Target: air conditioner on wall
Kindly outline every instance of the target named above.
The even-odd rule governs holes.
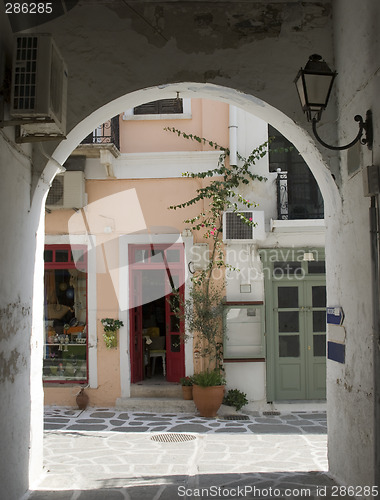
[[[256,226],[251,226],[244,223],[236,213],[228,211],[223,214],[223,241],[226,243],[236,243],[253,242],[253,240],[261,240],[265,239],[264,211],[241,211],[247,219],[251,218],[256,224]]]
[[[10,114],[15,119],[20,121],[19,142],[30,142],[25,139],[32,137],[39,138],[34,140],[46,140],[65,136],[66,130],[67,83],[68,75],[66,66],[51,36],[47,34],[24,34],[16,37],[13,59]]]
[[[85,206],[84,172],[79,171],[68,171],[62,174],[58,174],[54,179],[50,188],[46,202],[46,207],[49,209],[64,209],[81,208]]]

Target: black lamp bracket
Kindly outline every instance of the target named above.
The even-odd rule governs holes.
[[[360,140],[360,144],[367,145],[368,149],[372,150],[373,138],[372,113],[369,109],[366,114],[366,119],[364,122],[361,115],[356,115],[354,118],[355,121],[359,123],[359,130],[357,135],[354,140],[347,144],[343,146],[333,146],[328,144],[321,139],[318,135],[316,125],[318,121],[315,117],[312,120],[312,126],[313,132],[316,138],[320,144],[329,149],[334,150],[343,150],[347,149],[351,147]],[[362,137],[364,132],[366,137]]]

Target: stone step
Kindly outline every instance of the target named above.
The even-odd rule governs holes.
[[[177,384],[157,384],[153,385],[137,384],[131,384],[131,398],[169,398],[182,399],[182,389],[181,385]]]
[[[197,411],[194,402],[191,400],[187,400],[171,397],[167,398],[161,397],[132,397],[128,398],[118,398],[116,402],[116,410],[137,411],[160,413],[186,413],[195,414]]]

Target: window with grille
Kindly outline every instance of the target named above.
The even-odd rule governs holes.
[[[323,199],[317,183],[313,175],[308,166],[296,148],[283,136],[278,131],[272,127],[268,125],[268,136],[274,138],[270,144],[269,157],[269,168],[270,172],[275,172],[279,170],[283,172],[287,172],[287,187],[288,215],[289,219],[319,219],[324,217],[324,208]]]

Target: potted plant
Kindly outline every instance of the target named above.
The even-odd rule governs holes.
[[[235,213],[243,223],[253,227],[257,224],[243,210],[258,206],[237,191],[240,187],[254,181],[262,181],[267,179],[254,173],[252,167],[267,153],[269,141],[255,148],[246,159],[238,154],[239,165],[232,165],[226,161],[230,154],[229,149],[218,145],[214,142],[192,134],[188,134],[174,128],[166,128],[166,130],[186,139],[198,142],[220,151],[217,167],[206,172],[195,173],[189,172],[183,173],[184,177],[200,180],[202,185],[196,192],[195,196],[189,200],[169,207],[173,210],[188,208],[200,202],[202,209],[198,215],[183,221],[190,226],[191,231],[200,234],[201,238],[209,242],[210,256],[206,269],[194,272],[191,279],[191,290],[188,298],[183,300],[178,293],[172,303],[172,309],[179,318],[185,321],[186,329],[185,340],[192,336],[194,343],[194,352],[208,364],[208,369],[193,376],[193,399],[200,412],[215,416],[216,412],[222,402],[224,393],[223,342],[226,334],[223,319],[223,307],[225,292],[225,271],[237,270],[225,262],[222,235],[223,213],[228,210]],[[210,392],[206,399],[212,399],[212,394],[217,393],[217,410],[200,410],[197,395],[202,392]],[[208,181],[203,184],[202,179]]]
[[[107,348],[109,349],[117,347],[117,331],[125,324],[121,321],[110,318],[102,318],[101,321],[104,331],[103,337]]]
[[[238,411],[244,406],[248,404],[247,395],[243,392],[237,389],[230,389],[225,396],[223,402],[224,405],[235,407],[236,410]]]
[[[193,398],[193,382],[192,377],[187,376],[181,378],[180,381],[182,387],[183,397],[184,400],[192,400]]]
[[[199,412],[201,417],[215,417],[223,401],[225,388],[225,380],[219,369],[209,371],[207,370],[194,375],[193,378],[193,396],[194,402]]]

